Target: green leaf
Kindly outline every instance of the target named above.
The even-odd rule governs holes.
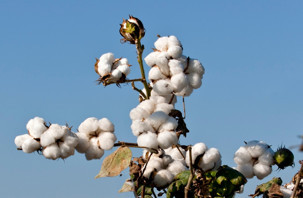
[[[95,179],[102,177],[113,177],[118,175],[125,169],[129,166],[132,157],[132,153],[131,150],[127,147],[122,146],[124,147],[119,147],[116,151],[105,158],[102,164],[101,169],[97,176],[95,176]]]
[[[132,182],[128,180],[126,180],[122,187],[118,192],[120,193],[125,192],[129,192],[134,191],[134,186]]]

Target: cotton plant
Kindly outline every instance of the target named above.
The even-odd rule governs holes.
[[[181,134],[186,138],[188,131],[185,120],[185,102],[184,97],[190,96],[194,90],[200,88],[205,70],[203,65],[199,60],[183,54],[183,46],[178,38],[174,35],[166,36],[158,36],[150,53],[144,59],[143,54],[145,47],[141,44],[141,40],[145,35],[145,29],[142,22],[136,17],[130,16],[122,21],[119,31],[122,37],[121,41],[136,46],[137,58],[141,76],[135,79],[129,79],[130,67],[127,57],[116,58],[112,52],[103,53],[96,61],[94,69],[98,76],[98,83],[106,87],[112,84],[119,85],[125,83],[131,85],[132,89],[138,93],[139,104],[130,110],[129,116],[131,120],[130,132],[137,138],[136,144],[117,140],[114,124],[107,118],[88,117],[79,126],[76,133],[72,132],[71,127],[54,124],[47,125],[43,118],[36,117],[30,120],[26,126],[28,134],[20,135],[15,138],[16,149],[29,153],[36,151],[49,159],[65,159],[73,155],[76,149],[79,154],[84,154],[87,160],[99,159],[103,157],[105,151],[110,150],[114,147],[119,147],[116,151],[104,158],[100,172],[96,177],[117,176],[125,168],[129,167],[130,178],[126,181],[120,192],[134,191],[136,197],[146,198],[155,197],[154,187],[158,190],[160,194],[166,194],[167,198],[174,197],[231,197],[242,190],[248,178],[255,176],[259,179],[263,179],[271,173],[273,164],[282,169],[293,165],[294,158],[291,152],[285,148],[281,148],[274,152],[269,145],[261,141],[251,141],[237,150],[234,157],[237,167],[233,168],[222,164],[221,154],[217,148],[208,148],[205,143],[201,142],[191,145],[181,145]],[[142,156],[132,158],[131,147],[144,149]],[[176,109],[177,97],[183,97],[183,111]],[[144,67],[144,61],[151,69],[146,73]]]

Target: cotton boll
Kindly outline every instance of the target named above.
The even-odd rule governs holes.
[[[221,155],[218,149],[216,148],[211,148],[207,150],[204,155],[203,154],[202,160],[204,163],[215,162],[219,161],[221,159]]]
[[[64,142],[60,143],[59,150],[60,148],[60,156],[63,160],[64,159],[72,155],[74,155],[74,149],[75,151],[74,147],[71,146]]]
[[[191,86],[195,89],[199,89],[197,88],[201,87],[202,83],[201,76],[200,78],[199,74],[195,73],[191,73],[187,75],[187,78],[190,85]]]
[[[60,150],[57,144],[52,144],[46,147],[42,150],[42,154],[43,154],[45,158],[54,160],[59,158],[60,156]]]
[[[16,146],[18,149],[22,149],[22,145],[26,140],[31,139],[33,138],[31,136],[27,134],[23,134],[23,135],[16,136],[14,141]]]
[[[77,135],[79,139],[79,141],[76,147],[75,147],[78,152],[81,153],[85,153],[90,145],[90,143],[88,137],[87,138],[86,134],[82,133],[77,133]]]
[[[176,59],[171,59],[168,64],[169,66],[171,75],[175,75],[181,73],[183,73],[184,67],[181,61]]]
[[[173,75],[171,78],[171,84],[173,88],[174,92],[179,92],[183,90],[188,84],[188,81],[186,75],[183,73],[178,73],[180,74]]]
[[[168,37],[164,36],[166,37],[161,37],[157,39],[157,40],[154,44],[155,48],[158,50],[163,51],[167,51],[168,47],[168,39],[169,41]]]
[[[164,75],[162,73],[159,67],[157,66],[153,66],[150,70],[148,76],[149,80],[153,82],[153,81],[162,80],[160,79],[165,79],[168,78]]]
[[[26,126],[27,129],[30,135],[34,138],[40,138],[41,134],[48,129],[47,128],[45,125],[45,122],[43,118],[37,117],[36,117],[30,120],[29,121]]]
[[[104,150],[100,148],[98,141],[98,138],[94,137],[95,138],[91,138],[90,143],[90,145],[85,154],[87,160],[98,159],[100,159],[104,154]]]
[[[156,134],[151,132],[146,132],[148,133],[142,133],[142,134],[138,136],[137,140],[138,146],[141,146],[149,148],[157,149],[158,147],[157,135]]]
[[[195,73],[199,74],[199,75],[202,79],[203,73],[204,75],[205,70],[201,63],[198,60],[194,59],[190,59],[189,64],[187,70],[188,73]]]
[[[167,168],[168,165],[173,162],[173,160],[170,155],[163,155],[162,158],[164,168]]]
[[[112,122],[108,119],[107,118],[103,118],[99,120],[99,127],[101,130],[102,131],[110,132],[114,132],[114,126]]]
[[[186,157],[185,161],[188,166],[190,166],[190,160],[189,149],[186,153]],[[191,157],[192,155],[192,163],[193,165],[195,161],[198,156],[202,154],[197,153],[193,153],[193,151]]]
[[[215,167],[212,169],[215,170],[219,169],[222,164],[222,159],[221,158],[216,162],[215,163]]]
[[[200,155],[205,153],[206,152],[208,148],[205,144],[201,142],[202,143],[196,143],[192,148],[192,153],[197,154],[195,155]]]
[[[78,128],[78,130],[80,133],[84,133],[88,135],[91,134],[95,133],[95,132],[99,131],[99,121],[98,119],[94,117],[89,117],[91,118],[88,118],[84,121],[82,122]]]
[[[147,118],[150,114],[145,110],[143,108],[137,107],[133,109],[130,112],[130,117],[133,121],[136,120],[143,120]]]
[[[23,152],[27,153],[31,153],[35,151],[36,151],[41,148],[41,147],[40,143],[33,139],[34,138],[31,138],[27,139],[23,142],[22,147]]]
[[[65,126],[61,126],[57,124],[52,124],[47,131],[47,133],[48,133],[52,136],[57,140],[62,138],[65,134],[69,132],[69,128]]]
[[[252,178],[254,175],[253,165],[251,164],[245,164],[241,165],[238,165],[236,169],[237,170],[243,174],[246,178]]]
[[[79,140],[78,136],[74,133],[70,131],[71,132],[69,132],[63,137],[63,141],[68,145],[73,148],[75,148],[79,142]]]
[[[270,148],[268,148],[258,159],[259,163],[269,166],[273,165],[274,164],[274,160],[273,155],[274,157],[274,151]]]
[[[56,140],[52,133],[49,133],[48,129],[47,131],[42,134],[40,138],[40,143],[42,147],[46,147],[47,146],[55,143],[56,141]]]
[[[292,190],[288,189],[283,186],[280,186],[280,191],[282,192],[283,196],[283,198],[290,198],[293,192]]]
[[[182,46],[180,41],[178,40],[176,36],[172,35],[168,37],[168,44],[169,48],[175,46],[180,46],[181,47]]]
[[[179,147],[180,151],[179,151],[177,147],[173,148],[169,147],[171,148],[165,149],[165,152],[172,157],[172,159],[177,160],[184,161],[184,157],[186,156],[186,152],[183,148]],[[181,154],[180,152],[181,150]]]
[[[165,149],[171,147],[173,145],[177,144],[178,142],[178,138],[175,132],[164,131],[166,132],[162,132],[158,134],[158,138],[157,138],[159,146],[163,149]]]
[[[169,171],[165,169],[161,169],[163,170],[158,171],[155,176],[153,181],[154,185],[158,188],[162,188],[166,186],[172,182],[174,177],[172,173]]]
[[[176,98],[173,94],[163,95],[161,96],[156,92],[152,90],[151,93],[151,95],[150,100],[154,101],[154,103],[158,104],[162,103],[166,103],[175,104],[177,101],[177,96]]]
[[[158,130],[160,126],[168,120],[169,116],[164,112],[160,111],[157,111],[155,112],[149,116],[146,120],[146,122],[152,126],[155,130]]]
[[[116,82],[121,79],[122,75],[122,72],[120,70],[116,69],[114,70],[113,70],[110,77],[108,81],[112,82]]]
[[[272,171],[272,167],[270,166],[269,166],[259,163],[255,164],[253,167],[253,171],[257,178],[261,180],[262,179],[269,175]]]
[[[235,163],[238,164],[244,164],[249,163],[252,159],[251,155],[250,154],[247,150],[246,147],[241,146],[235,153],[234,158]]]
[[[130,72],[130,67],[127,65],[119,65],[117,69],[120,70],[126,77]]]
[[[135,136],[139,136],[141,133],[151,131],[149,132],[154,132],[154,129],[148,124],[144,121],[136,120],[135,119],[132,123],[131,127],[132,131]]]
[[[101,56],[99,60],[101,63],[111,63],[112,64],[114,62],[115,58],[114,59],[114,54],[109,52],[110,53],[106,53]]]
[[[157,58],[160,54],[160,52],[152,52],[146,56],[144,60],[145,60],[146,64],[150,66],[151,67],[157,64],[156,63]]]
[[[167,170],[171,172],[174,177],[178,174],[188,169],[186,167],[183,162],[182,164],[182,161],[176,160],[174,161],[168,165],[168,166]]]
[[[188,84],[184,89],[179,92],[176,92],[175,95],[180,96],[190,96],[193,91],[193,87]]]
[[[169,114],[174,107],[172,104],[162,103],[158,104],[157,103],[155,110],[154,109],[155,113],[157,111],[161,111],[167,114]]]
[[[175,59],[179,58],[182,54],[183,50],[181,46],[173,46],[171,47],[167,50],[167,52],[168,56]]]
[[[254,143],[252,142],[246,145],[248,151],[254,159],[255,158],[256,158],[262,155],[269,147],[268,145],[263,142]]]
[[[154,102],[155,101],[149,100],[145,100],[141,102],[137,107],[139,107],[147,111],[149,115],[153,113],[155,110],[155,106],[156,106]]]
[[[100,133],[99,137],[99,141],[101,149],[105,150],[109,150],[113,147],[115,142],[117,139],[115,135],[113,133],[109,132],[103,132],[101,133]]]
[[[173,117],[169,117],[168,120],[159,127],[159,131],[160,133],[166,131],[175,131],[175,129],[176,129],[178,125],[178,121],[174,118]]]
[[[99,62],[98,65],[98,74],[101,76],[105,76],[111,73],[112,65],[107,63],[103,63]]]
[[[152,89],[160,95],[168,95],[172,93],[173,91],[173,86],[172,86],[170,81],[168,80],[160,80],[156,82],[153,87],[154,88]]]
[[[148,163],[147,164],[146,169],[152,169],[158,171],[164,168],[163,161],[164,160],[158,157],[151,157]]]
[[[122,58],[118,61],[118,65],[129,65],[128,59],[126,58]]]

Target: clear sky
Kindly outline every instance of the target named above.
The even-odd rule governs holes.
[[[83,198],[132,197],[130,193],[120,194],[116,193],[128,177],[128,171],[124,172],[122,177],[99,179],[94,179],[100,168],[102,160],[87,161],[83,155],[77,153],[66,160],[51,161],[37,154],[27,154],[16,150],[14,143],[15,136],[26,133],[26,122],[36,116],[43,117],[47,122],[72,125],[75,132],[81,122],[88,117],[108,118],[115,124],[117,139],[121,141],[135,142],[136,138],[131,134],[129,111],[138,104],[137,95],[128,85],[106,87],[98,86],[95,81],[98,77],[94,70],[95,57],[108,52],[113,52],[116,57],[127,57],[132,65],[130,77],[139,77],[134,46],[120,43],[119,24],[130,14],[141,19],[146,29],[146,36],[142,41],[146,48],[144,55],[149,54],[158,35],[175,35],[181,40],[185,54],[202,62],[206,70],[201,88],[195,91],[186,101],[187,116],[186,121],[190,132],[187,138],[181,138],[181,144],[191,144],[203,142],[210,147],[218,147],[223,157],[223,164],[234,166],[233,153],[246,141],[257,139],[265,141],[275,149],[282,144],[288,146],[300,144],[301,140],[297,136],[303,134],[303,25],[303,1],[272,0],[222,1],[104,1],[90,0],[42,1],[0,0],[0,124],[1,128],[0,145],[2,159],[0,165],[0,196],[10,198]],[[277,171],[275,166],[273,173],[262,181],[251,178],[245,188],[245,193],[236,197],[245,197],[254,191],[256,185],[268,180],[275,176],[281,176],[284,182],[288,182],[299,168],[298,162],[294,168],[288,168],[283,171]],[[296,162],[302,158],[302,154],[294,150]],[[140,156],[142,151],[134,149],[134,156]]]

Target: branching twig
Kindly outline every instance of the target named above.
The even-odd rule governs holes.
[[[134,82],[132,82],[132,89],[140,93],[142,96],[143,97],[146,99],[146,96],[144,92],[136,87],[135,86]]]
[[[183,119],[187,118],[186,117],[186,113],[185,104],[185,100],[183,95],[183,106],[184,114]]]
[[[192,147],[190,146],[188,146],[189,155],[190,159],[190,172],[191,172],[189,177],[188,180],[186,187],[185,186],[184,198],[188,198],[188,195],[191,184],[193,180],[193,176],[194,174],[192,164]]]
[[[159,152],[155,149],[142,146],[138,146],[138,144],[134,143],[122,142],[118,141],[120,142],[114,144],[115,147],[119,146],[123,146],[137,148],[142,148],[150,150],[152,153],[157,153]]]
[[[296,182],[293,192],[290,198],[295,198],[296,193],[301,180],[301,177],[303,169],[303,162],[301,159],[299,162],[301,165],[301,167],[297,175]]]
[[[175,145],[181,155],[184,159],[185,160],[186,159],[182,152],[181,151],[179,145]]]

